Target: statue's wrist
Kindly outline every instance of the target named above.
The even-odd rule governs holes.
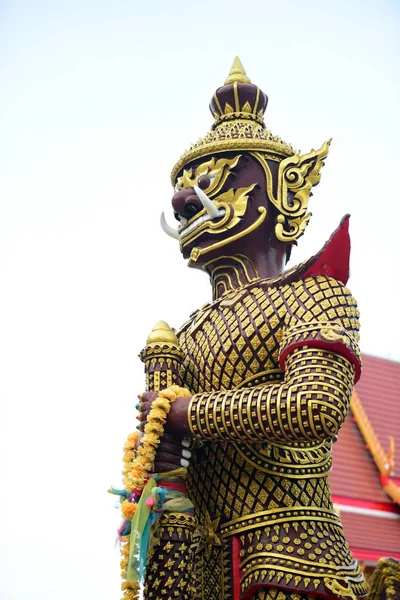
[[[171,409],[169,413],[165,429],[169,433],[173,434],[182,438],[191,437],[191,432],[189,426],[189,408],[191,397],[185,397],[181,398],[177,398],[171,405]]]

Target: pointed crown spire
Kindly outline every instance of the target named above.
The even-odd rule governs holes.
[[[247,75],[240,59],[237,55],[234,59],[232,66],[230,70],[228,78],[225,80],[224,85],[228,85],[235,82],[245,83],[249,84],[251,82]]]

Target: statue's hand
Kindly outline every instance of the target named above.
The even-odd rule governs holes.
[[[154,473],[160,473],[167,472],[182,467],[187,467],[189,464],[189,460],[191,456],[191,453],[188,448],[188,442],[183,439],[179,439],[169,434],[164,434],[157,449],[154,465]]]
[[[173,435],[177,439],[187,438],[191,437],[188,421],[188,410],[191,397],[185,397],[181,398],[176,398],[172,404],[164,428],[166,433]],[[158,392],[145,392],[140,397],[139,411],[140,429],[143,432],[145,424],[153,403],[158,396]]]
[[[188,405],[190,398],[178,398],[171,405],[171,409],[168,415],[164,434],[161,438],[156,454],[154,466],[154,472],[166,472],[181,467],[187,467],[189,464],[188,459],[192,456],[188,449],[189,443],[182,434],[179,427],[173,427],[176,420],[182,419],[182,413],[187,412]],[[158,392],[145,392],[140,397],[140,402],[138,407],[140,424],[140,430],[143,431],[150,411],[153,403],[158,396]],[[178,401],[178,410],[173,413],[173,406]],[[168,429],[172,412],[172,431]],[[179,402],[182,400],[186,402]]]
[[[158,396],[158,392],[146,392],[139,395],[139,404],[135,407],[138,409],[139,413],[137,417],[140,423],[139,427],[140,431],[144,432],[144,427],[146,423],[147,419],[153,403]]]

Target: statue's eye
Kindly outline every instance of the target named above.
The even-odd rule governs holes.
[[[205,190],[209,188],[211,184],[211,176],[209,175],[201,175],[197,180],[197,184],[200,189]]]
[[[183,189],[180,183],[177,182],[175,185],[174,192],[176,193],[182,190]]]

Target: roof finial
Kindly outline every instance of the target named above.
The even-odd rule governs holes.
[[[224,85],[228,85],[235,82],[246,83],[251,83],[238,56],[237,55],[234,59],[228,78],[225,80]]]

